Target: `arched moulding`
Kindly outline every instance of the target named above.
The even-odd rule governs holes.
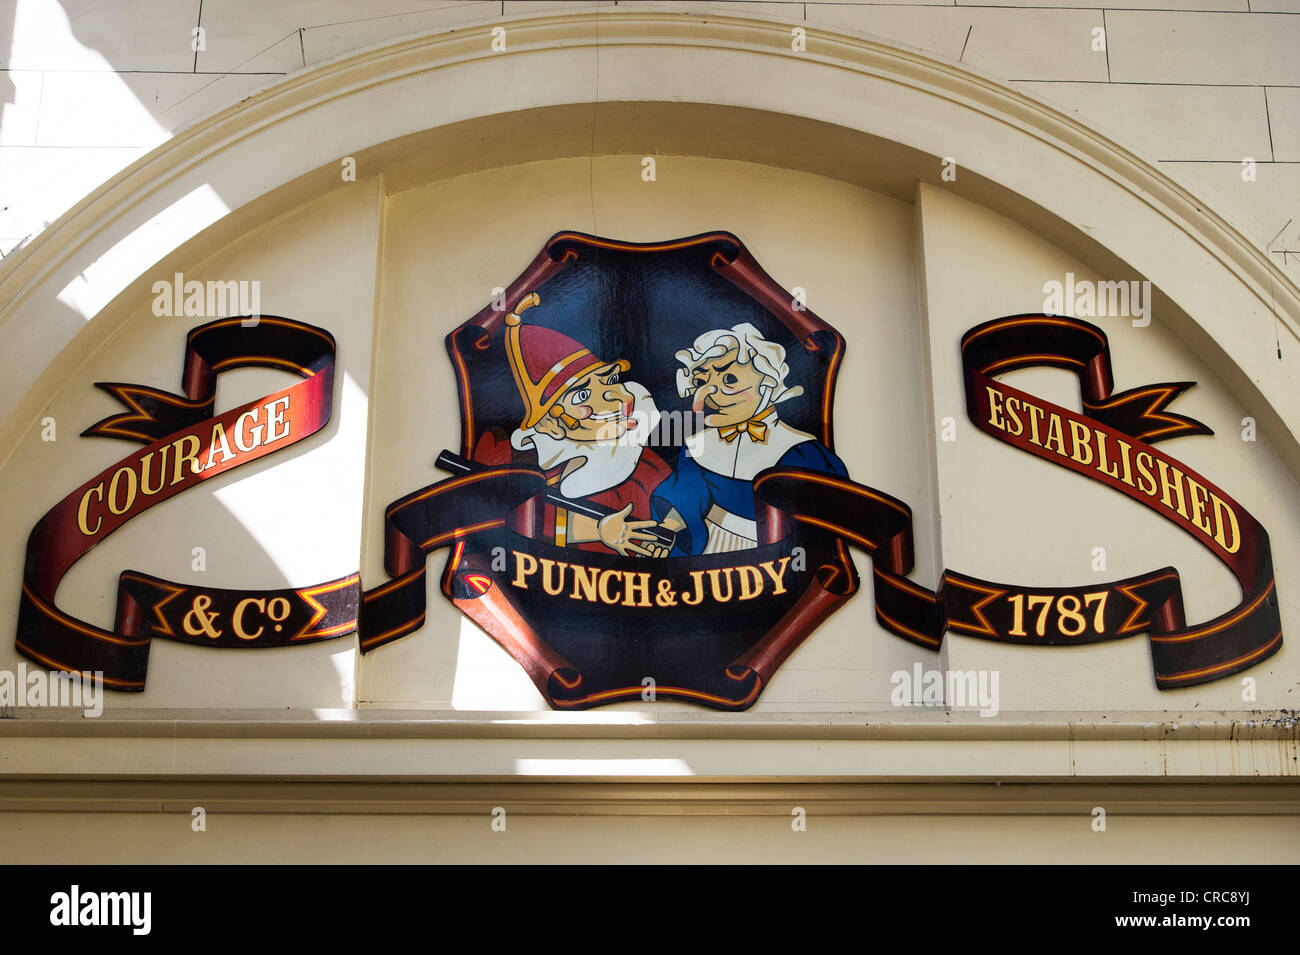
[[[791,50],[791,24],[764,18],[633,10],[605,10],[493,20],[402,40],[301,71],[181,132],[100,187],[8,260],[0,276],[0,457],[9,455],[47,397],[35,384],[44,371],[52,389],[128,315],[121,303],[139,303],[170,263],[231,241],[252,225],[341,187],[340,159],[352,155],[362,176],[382,174],[389,191],[469,170],[558,156],[637,151],[722,156],[818,172],[911,199],[918,180],[935,182],[1027,226],[1108,276],[1148,278],[1158,290],[1157,314],[1223,374],[1293,471],[1300,471],[1300,375],[1276,354],[1279,335],[1284,356],[1300,335],[1300,290],[1236,229],[1151,165],[1089,127],[988,76],[876,41],[807,26],[807,51]],[[78,280],[95,284],[80,313],[65,303]],[[961,171],[956,182],[941,182],[940,157],[954,156]],[[492,51],[492,28],[505,23],[509,38],[506,51]]]

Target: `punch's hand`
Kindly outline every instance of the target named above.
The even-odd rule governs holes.
[[[629,502],[623,508],[600,519],[597,526],[600,539],[606,546],[623,556],[630,554],[641,556],[653,556],[645,545],[653,541],[655,546],[659,546],[657,535],[648,529],[655,526],[656,522],[652,520],[627,520],[633,505]]]

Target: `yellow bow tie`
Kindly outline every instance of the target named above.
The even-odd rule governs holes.
[[[769,429],[768,425],[762,421],[776,409],[770,407],[762,413],[735,425],[721,427],[718,434],[722,440],[728,443],[735,441],[741,433],[748,433],[752,440],[758,443],[765,443]]]

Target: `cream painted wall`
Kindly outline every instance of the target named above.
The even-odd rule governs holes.
[[[804,287],[809,307],[842,331],[849,341],[836,398],[837,449],[855,478],[917,502],[928,490],[930,432],[924,405],[912,206],[904,202],[811,175],[750,164],[688,157],[659,156],[655,183],[643,182],[639,156],[619,156],[530,163],[457,178],[390,197],[387,215],[379,342],[373,398],[372,473],[367,513],[378,516],[387,502],[443,476],[431,467],[439,449],[459,447],[459,419],[454,380],[442,339],[490,300],[493,287],[509,285],[557,230],[575,229],[629,241],[657,241],[720,229],[736,233],[770,274],[787,288]],[[359,701],[362,706],[505,710],[548,708],[518,665],[440,595],[435,573],[429,584],[429,615],[422,631],[364,656]],[[867,588],[821,627],[786,663],[754,708],[758,712],[855,710],[888,706],[889,674],[912,660],[910,648],[878,627]],[[371,587],[382,578],[382,524],[368,523],[363,577]],[[917,507],[918,565],[934,565],[932,510]],[[687,704],[662,702],[655,709],[699,710]],[[870,562],[857,559],[867,587]],[[931,571],[918,578],[933,587],[938,575]],[[446,558],[438,553],[429,565],[440,570]],[[645,709],[633,702],[616,709]]]
[[[179,582],[234,588],[266,589],[319,583],[355,572],[360,549],[376,251],[379,223],[379,183],[374,179],[353,184],[257,228],[222,249],[207,249],[199,242],[190,260],[175,263],[186,279],[259,281],[262,313],[296,318],[328,328],[338,340],[334,413],[326,429],[287,451],[270,455],[172,498],[125,525],[84,557],[65,578],[58,595],[60,609],[102,626],[112,626],[118,572],[129,568]],[[81,438],[78,432],[121,408],[93,382],[112,381],[145,384],[175,392],[179,389],[186,331],[210,318],[155,317],[149,288],[138,286],[112,303],[83,334],[96,338],[90,358],[65,378],[46,372],[36,387],[45,396],[45,415],[55,418],[57,441],[43,442],[41,420],[35,419],[0,470],[0,525],[6,529],[6,545],[0,549],[0,576],[12,585],[0,588],[0,619],[15,621],[27,533],[47,509],[94,474],[126,455],[136,445],[104,438]],[[348,640],[255,652],[213,649],[154,640],[145,692],[107,695],[107,707],[347,707],[354,697],[355,646]],[[220,412],[286,386],[295,377],[263,369],[244,369],[219,376],[216,408]],[[14,670],[22,659],[9,639],[0,642],[0,669]],[[206,571],[193,571],[193,548],[206,550]]]
[[[795,25],[879,38],[1004,80],[1103,131],[1213,203],[1294,278],[1300,277],[1300,95],[1294,52],[1300,35],[1300,4],[1293,0],[1012,0],[809,2],[635,2],[606,0],[442,1],[427,9],[409,0],[368,0],[363,11],[350,0],[204,0],[203,5],[172,0],[2,0],[0,12],[0,252],[6,252],[42,229],[98,184],[180,129],[293,73],[365,47],[422,32],[596,9],[606,18],[645,8],[679,13],[688,26],[714,16],[766,17]],[[1244,156],[1258,162],[1254,182],[1240,176]],[[1107,50],[1094,49],[1094,28],[1106,30]],[[192,30],[204,28],[204,49],[192,50]],[[961,159],[963,143],[957,138],[948,152]]]
[[[1092,832],[1086,807],[1073,814],[983,815],[962,814],[845,816],[809,809],[806,832],[791,832],[789,807],[773,807],[759,814],[639,816],[508,812],[506,831],[493,833],[490,798],[479,811],[455,815],[376,814],[364,815],[325,812],[208,814],[209,832],[191,832],[189,808],[177,805],[164,812],[0,812],[0,835],[7,864],[106,864],[128,859],[141,864],[197,863],[420,864],[568,863],[581,864],[747,863],[1012,864],[1025,862],[1139,866],[1156,857],[1166,864],[1294,864],[1300,857],[1293,816],[1110,815],[1106,833]]]

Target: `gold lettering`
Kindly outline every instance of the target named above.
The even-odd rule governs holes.
[[[1188,518],[1182,485],[1183,473],[1178,469],[1169,465],[1162,459],[1157,459],[1157,465],[1160,476],[1161,493],[1161,504],[1167,508],[1173,509],[1184,519]],[[1177,492],[1177,507],[1174,508],[1170,495],[1171,490]],[[1169,480],[1169,471],[1174,475],[1173,480]]]
[[[1066,456],[1061,418],[1057,413],[1051,413],[1048,417],[1048,434],[1043,446],[1045,450],[1054,450],[1062,456]],[[1055,442],[1056,448],[1052,447]]]
[[[574,589],[570,595],[571,599],[582,599],[593,603],[597,601],[597,586],[601,568],[597,567],[590,567],[575,564],[571,565],[574,578]]]
[[[289,432],[289,424],[283,420],[283,415],[288,409],[290,399],[287,395],[267,403],[265,406],[267,414],[267,432],[266,445],[288,436]],[[276,432],[279,425],[284,425],[283,431]],[[283,404],[283,408],[274,410],[279,404]]]
[[[173,477],[170,484],[174,486],[179,483],[190,473],[198,474],[203,470],[198,461],[197,457],[200,447],[200,441],[196,435],[187,434],[171,443],[176,449],[176,454],[173,461]],[[186,463],[191,464],[189,469],[184,468]]]
[[[1040,437],[1038,425],[1039,420],[1045,413],[1040,407],[1025,402],[1025,408],[1029,412],[1030,422],[1030,442],[1041,447],[1042,443]]]
[[[1139,476],[1137,487],[1144,493],[1151,496],[1156,494],[1158,486],[1150,469],[1154,462],[1153,456],[1149,452],[1139,451],[1135,457],[1136,464]]]
[[[84,536],[92,536],[96,534],[102,525],[102,516],[97,516],[95,526],[91,529],[87,524],[87,514],[89,501],[92,495],[97,495],[101,503],[104,495],[104,487],[103,482],[87,490],[83,495],[78,507],[78,527]]]
[[[542,582],[545,593],[551,596],[557,596],[564,590],[564,568],[567,564],[546,558],[541,558],[542,574]],[[557,567],[557,562],[560,571],[558,581],[552,584],[552,569]]]
[[[707,571],[709,576],[711,589],[714,599],[718,602],[729,602],[732,598],[731,568],[711,569]],[[719,578],[724,576],[727,584],[725,597],[720,591]]]
[[[1004,410],[1005,414],[1009,420],[1009,426],[1006,431],[1013,436],[1018,436],[1022,434],[1024,430],[1024,426],[1016,410],[1022,406],[1020,399],[1014,396],[1007,396],[1004,405]]]
[[[232,614],[232,625],[236,635],[241,639],[250,640],[258,638],[262,633],[264,628],[260,625],[255,632],[250,633],[243,628],[242,617],[248,605],[254,605],[260,613],[264,610],[264,602],[262,598],[253,598],[249,597],[242,600],[237,604]]]
[[[118,469],[114,474],[109,485],[107,497],[107,503],[110,512],[115,515],[121,515],[130,510],[137,493],[137,479],[134,469],[127,465]],[[118,507],[118,480],[125,474],[129,479],[127,483],[128,489],[126,497],[126,503]]]
[[[1004,396],[1001,392],[991,386],[985,386],[988,393],[990,413],[989,424],[993,427],[999,430],[1006,430],[1005,423],[1002,419],[1001,414],[1001,402]]]
[[[1130,456],[1132,446],[1123,440],[1117,438],[1116,440],[1120,447],[1123,467],[1123,471],[1120,481],[1128,486],[1132,487],[1136,486],[1132,475],[1132,464]]]
[[[235,447],[241,452],[251,452],[261,443],[263,427],[258,422],[259,408],[253,408],[242,413],[236,420],[234,426],[234,437]],[[249,420],[255,425],[251,430],[251,442],[248,440],[250,433],[246,425]]]
[[[1119,468],[1117,463],[1109,461],[1106,446],[1107,436],[1105,432],[1098,430],[1096,432],[1098,457],[1097,464],[1097,469],[1112,479],[1119,479]]]
[[[744,565],[737,569],[740,585],[739,600],[749,600],[761,594],[763,590],[763,578],[758,568],[751,565]]]
[[[613,605],[620,602],[620,598],[609,593],[606,585],[612,581],[616,583],[622,575],[622,571],[606,570],[602,572],[598,590],[601,601],[606,604]]]
[[[1207,489],[1187,476],[1191,509],[1190,521],[1208,535],[1212,535],[1212,527],[1209,519],[1205,512],[1205,506],[1208,502],[1208,493]]]
[[[516,551],[512,551],[515,558],[516,570],[512,584],[522,589],[529,589],[525,578],[536,572],[538,564],[536,558],[529,554]]]
[[[683,592],[682,599],[683,603],[692,606],[698,605],[703,600],[703,579],[704,571],[700,570],[694,570],[690,572],[694,585],[694,599],[689,595]]]
[[[146,496],[151,496],[160,492],[166,485],[167,455],[173,445],[165,445],[160,450],[158,483],[156,487],[150,488],[148,479],[151,460],[154,456],[154,452],[147,453],[141,460],[140,490]]]
[[[781,559],[778,564],[771,561],[763,562],[760,566],[769,576],[773,580],[775,587],[773,594],[778,595],[785,593],[787,589],[783,582],[783,577],[791,558],[787,556]]]
[[[1229,554],[1236,553],[1240,545],[1240,535],[1238,521],[1234,512],[1230,506],[1211,491],[1210,498],[1214,506],[1215,519],[1218,524],[1219,529],[1215,536],[1216,542]],[[1231,535],[1225,534],[1225,528],[1229,524],[1231,529]],[[1229,519],[1225,526],[1224,514]],[[1232,542],[1229,547],[1229,538]]]
[[[1093,452],[1091,446],[1092,430],[1080,422],[1070,419],[1068,423],[1071,435],[1072,445],[1071,459],[1083,466],[1091,465],[1093,458]]]
[[[627,572],[624,574],[625,592],[623,606],[630,606],[648,607],[652,606],[649,596],[649,590],[650,572]],[[639,600],[635,599],[639,594]]]
[[[219,452],[223,456],[218,464],[223,464],[235,457],[230,448],[223,425],[218,420],[213,426],[205,469],[210,469],[214,466],[213,455]]]

